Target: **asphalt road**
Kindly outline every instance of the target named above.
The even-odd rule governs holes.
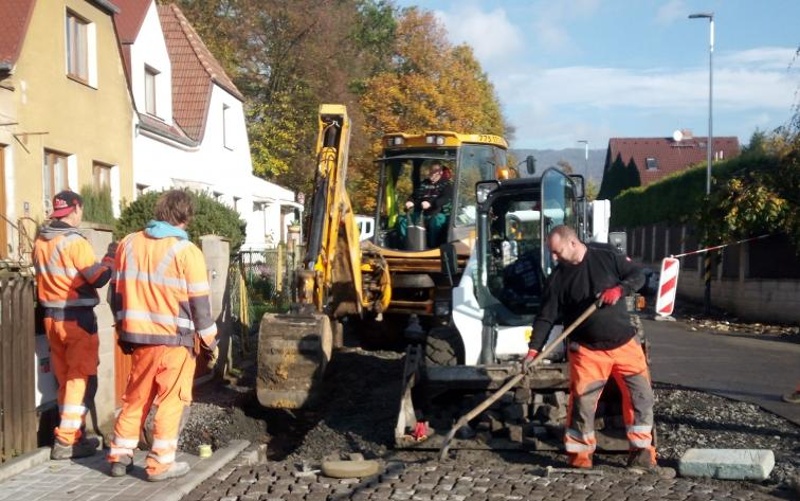
[[[781,395],[794,389],[800,380],[800,344],[773,336],[751,334],[719,333],[692,330],[683,322],[658,321],[643,319],[645,333],[651,344],[651,368],[653,381],[679,385],[755,404],[800,425],[800,405],[786,403],[781,400]]]

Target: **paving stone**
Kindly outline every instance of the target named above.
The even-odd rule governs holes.
[[[679,460],[679,472],[682,477],[707,477],[726,480],[754,480],[761,481],[767,479],[775,464],[774,454],[771,450],[759,449],[688,449]]]

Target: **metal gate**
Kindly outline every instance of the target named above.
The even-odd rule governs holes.
[[[0,272],[0,464],[37,448],[37,436],[38,420],[35,399],[35,317],[34,278],[33,274],[3,268]]]

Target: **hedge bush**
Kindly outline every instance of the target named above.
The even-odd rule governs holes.
[[[246,222],[241,219],[235,210],[219,202],[205,193],[190,192],[194,200],[194,216],[187,228],[190,239],[199,246],[201,236],[211,234],[218,235],[229,240],[231,255],[236,254],[245,240],[246,230]],[[130,233],[142,230],[153,217],[155,206],[159,196],[164,192],[150,192],[141,196],[125,208],[117,221],[114,231],[114,238],[118,240]]]
[[[83,200],[83,221],[90,222],[112,225],[116,224],[113,212],[113,206],[110,187],[105,187],[100,189],[96,189],[90,185],[86,185],[81,188],[80,194]]]

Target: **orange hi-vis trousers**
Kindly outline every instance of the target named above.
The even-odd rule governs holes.
[[[146,460],[146,471],[149,476],[167,471],[175,461],[180,429],[181,416],[188,411],[192,400],[192,387],[196,364],[195,357],[190,348],[179,346],[155,345],[141,345],[132,352],[132,365],[123,399],[122,410],[115,423],[114,434],[107,458],[108,462],[119,462],[123,456],[133,457],[133,450],[138,446],[140,434],[151,407],[157,405],[153,426],[153,443]]]
[[[77,320],[57,320],[51,317],[44,316],[44,327],[49,343],[51,355],[51,365],[58,384],[58,401],[60,417],[59,426],[55,428],[55,439],[65,445],[72,445],[79,441],[83,433],[88,405],[93,401],[97,388],[97,370],[99,362],[99,340],[96,332],[90,332],[81,327]],[[87,313],[94,319],[93,313],[90,309]]]
[[[631,449],[649,449],[655,465],[655,449],[652,444],[654,394],[652,390],[649,372],[644,352],[638,340],[634,337],[622,346],[609,350],[591,350],[576,343],[570,343],[568,356],[571,375],[570,394],[564,442],[566,451],[571,457],[571,463],[575,466],[591,466],[591,456],[597,445],[594,427],[595,412],[603,389],[608,379],[613,376],[620,390],[622,399],[622,415]]]

